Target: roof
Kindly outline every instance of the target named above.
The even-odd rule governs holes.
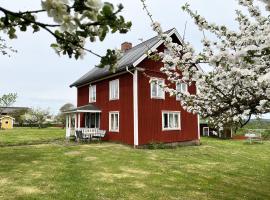
[[[2,114],[7,114],[12,113],[16,111],[24,110],[28,110],[30,108],[26,107],[0,107],[0,110],[2,110]]]
[[[0,116],[0,120],[4,118],[9,118],[13,120],[14,120],[16,119],[10,116],[6,115],[1,117]]]
[[[146,52],[148,52],[150,48],[151,50],[156,48],[164,42],[160,43],[161,39],[157,36],[156,36],[143,42],[126,51],[118,62],[117,67],[116,73],[118,73],[126,70],[126,67],[136,67],[136,62],[141,61],[145,58],[147,57]],[[113,74],[113,72],[110,72],[108,68],[102,68],[94,67],[94,68],[70,85],[70,87],[77,86],[75,87],[85,84]],[[182,40],[179,35],[175,28],[173,28],[163,33],[170,35],[174,33],[178,36],[181,42]]]
[[[101,111],[96,105],[92,104],[88,104],[88,105],[81,106],[70,110],[64,111],[64,113],[73,113],[88,112],[101,112]]]

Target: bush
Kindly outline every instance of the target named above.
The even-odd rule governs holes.
[[[264,140],[270,140],[270,129],[266,130],[265,130],[261,133]]]
[[[35,128],[40,126],[37,124],[14,124],[14,127],[22,127]],[[43,124],[42,123],[41,128],[56,127],[62,127],[64,126],[60,124],[48,123],[44,123],[46,124]]]

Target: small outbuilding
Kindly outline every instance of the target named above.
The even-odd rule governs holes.
[[[0,128],[3,129],[12,129],[14,124],[15,119],[13,117],[9,116],[5,115],[7,116],[4,116],[0,117]]]

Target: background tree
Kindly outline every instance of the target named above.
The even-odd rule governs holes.
[[[67,103],[63,105],[59,110],[59,112],[56,118],[58,122],[60,122],[63,126],[64,128],[66,124],[66,118],[64,112],[71,109],[75,108],[75,107],[74,105],[70,103]]]
[[[42,126],[46,121],[47,118],[50,114],[51,113],[47,110],[46,110],[39,108],[33,108],[28,114],[30,115],[28,120],[32,122],[30,123],[37,124],[39,128],[42,128]]]
[[[101,58],[101,62],[100,67],[103,67],[107,65],[113,68],[118,59],[118,53],[114,50],[107,50],[107,54],[103,57],[86,47],[86,41],[94,42],[98,39],[102,42],[109,32],[114,33],[116,32],[125,33],[131,28],[131,22],[126,22],[123,16],[119,15],[123,8],[123,4],[119,4],[116,9],[113,4],[99,0],[41,0],[41,9],[15,12],[17,11],[9,10],[0,6],[0,31],[7,34],[11,40],[12,39],[17,38],[17,31],[19,30],[23,32],[32,27],[34,34],[42,29],[46,31],[53,36],[57,41],[50,46],[59,54],[67,55],[70,57],[74,56],[77,59],[83,56],[86,51]],[[53,22],[49,23],[45,22],[39,20],[39,15],[43,13],[47,13],[49,17],[53,19]]]
[[[10,106],[15,103],[17,98],[17,94],[15,93],[8,93],[10,94],[5,94],[0,97],[0,116],[5,108]]]
[[[19,126],[23,126],[23,125],[25,121],[25,116],[24,118],[25,114],[30,110],[26,108],[24,109],[17,110],[11,113],[10,115],[14,118],[15,118],[16,123],[20,124],[19,125]]]
[[[165,64],[160,70],[168,76],[168,80],[173,84],[186,83],[191,86],[195,81],[199,92],[196,95],[185,92],[178,91],[170,85],[164,85],[163,88],[172,95],[178,95],[181,99],[181,103],[184,109],[190,112],[199,114],[203,117],[207,118],[217,126],[222,127],[227,125],[234,126],[243,126],[248,123],[252,115],[259,115],[270,112],[270,16],[264,16],[258,6],[255,5],[253,0],[238,0],[238,3],[246,9],[248,14],[244,14],[242,10],[236,10],[236,21],[239,27],[237,31],[233,31],[225,26],[219,26],[213,23],[209,23],[206,19],[197,13],[191,10],[188,4],[181,7],[193,18],[195,23],[204,34],[202,41],[204,48],[200,53],[196,54],[192,46],[186,41],[182,41],[181,45],[174,43],[168,35],[164,34],[159,23],[154,21],[146,6],[145,1],[141,0],[152,22],[153,29],[159,36],[163,40],[166,47],[171,53],[167,55],[163,53],[158,54],[159,59]],[[214,69],[209,73],[204,73],[197,68],[199,63],[206,63]],[[206,38],[206,32],[213,34],[217,38],[212,41]],[[172,65],[177,65],[177,71],[171,68]],[[269,9],[269,1],[265,1],[267,3]]]

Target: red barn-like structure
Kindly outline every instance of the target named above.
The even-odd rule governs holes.
[[[118,64],[116,72],[112,73],[107,69],[94,68],[71,85],[71,87],[77,87],[77,108],[70,111],[68,116],[75,115],[75,129],[85,129],[106,130],[104,140],[120,142],[125,144],[137,146],[144,145],[155,142],[170,143],[175,143],[184,142],[198,144],[200,139],[199,126],[199,116],[187,112],[181,107],[180,102],[175,95],[171,97],[161,89],[160,84],[167,83],[166,77],[160,70],[164,63],[150,60],[145,53],[149,50],[166,51],[162,42],[158,37],[154,37],[133,47],[131,43],[126,42],[122,44],[123,55]],[[196,84],[189,86],[185,83],[181,83],[176,86],[178,90],[184,90],[195,95],[196,92]],[[181,43],[181,39],[175,28],[164,32],[170,35],[175,42]],[[67,137],[70,137],[71,117],[67,117]],[[150,83],[150,79],[156,80]]]

